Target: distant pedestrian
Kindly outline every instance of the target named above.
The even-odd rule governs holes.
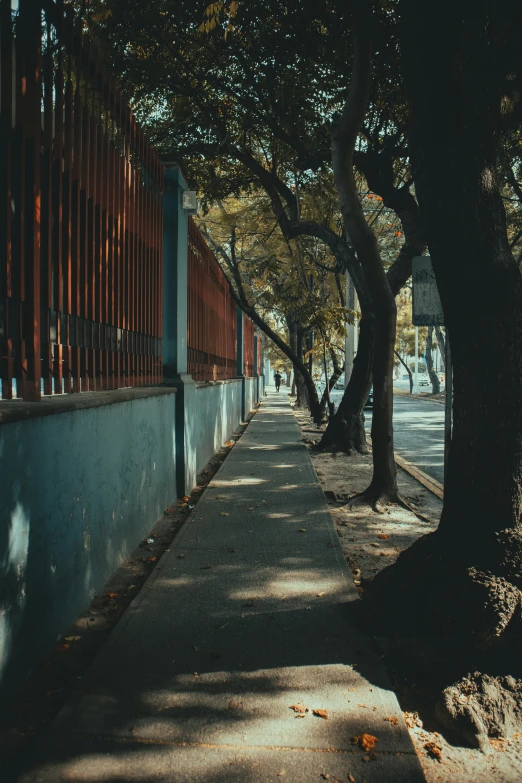
[[[278,372],[276,372],[274,376],[275,383],[276,387],[276,391],[279,392],[280,390],[281,379],[282,377],[280,373]]]

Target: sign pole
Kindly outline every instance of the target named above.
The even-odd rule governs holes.
[[[415,326],[415,346],[414,369],[414,386],[413,393],[419,393],[418,382],[418,352],[419,348],[418,339],[418,326]]]
[[[446,480],[449,450],[451,442],[452,430],[452,403],[453,391],[452,368],[450,344],[448,330],[446,327],[445,352],[445,433],[444,456],[444,479]]]

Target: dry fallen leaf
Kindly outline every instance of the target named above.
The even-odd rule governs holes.
[[[59,651],[65,651],[69,649],[70,645],[65,643],[60,644],[60,643],[56,645],[56,649]]]
[[[234,445],[234,441],[226,441],[224,444],[224,445],[229,447]]]
[[[109,598],[114,598],[118,597],[118,593],[108,593],[107,596]]]
[[[370,546],[377,547],[381,546],[379,544],[375,542],[371,542]]]
[[[397,726],[399,722],[397,717],[395,716],[388,716],[384,718],[384,721],[390,722],[391,725]]]
[[[236,710],[241,708],[242,706],[242,702],[240,701],[233,701],[233,700],[229,702],[228,707],[231,710]]]
[[[153,562],[157,561],[157,556],[152,556],[146,559],[148,560],[146,561]]]
[[[413,728],[417,727],[422,728],[423,724],[417,712],[404,712],[404,719],[408,728]]]
[[[321,597],[325,595],[325,592],[324,591],[319,593],[315,596],[317,597]]]
[[[355,779],[353,775],[351,774],[348,775],[348,781],[349,779],[350,783],[355,783]]]
[[[65,641],[68,642],[73,642],[77,641],[81,639],[81,636],[68,636],[70,637],[65,637]]]
[[[313,709],[312,711],[315,716],[325,719],[328,719],[328,714],[327,710],[319,709]]]
[[[442,764],[442,747],[431,741],[426,743],[423,747],[427,750],[429,756],[436,759]]]
[[[299,532],[307,532],[307,529],[303,528],[301,528]]]
[[[304,715],[305,714],[309,712],[309,708],[307,707],[301,703],[297,704],[290,705],[289,709],[291,709],[296,713]]]
[[[221,515],[222,516],[226,516],[226,517],[230,516],[230,514],[226,512],[221,512],[220,516]]]
[[[352,737],[352,744],[356,744],[360,746],[363,750],[368,752],[374,748],[378,742],[378,738],[372,735],[365,733],[361,735]]]
[[[390,538],[390,536],[386,534],[380,534],[379,533],[378,538],[382,540],[386,540]]]

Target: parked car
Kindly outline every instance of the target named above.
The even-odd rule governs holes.
[[[373,408],[373,386],[370,390],[368,397],[364,406],[364,408]]]
[[[428,375],[426,374],[422,374],[424,375],[419,375],[418,380],[418,385],[421,386],[427,386],[431,383]]]
[[[344,385],[344,381],[340,380],[339,380],[335,383],[334,388],[336,390],[344,390],[345,386]]]

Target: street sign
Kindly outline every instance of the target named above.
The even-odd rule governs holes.
[[[412,313],[412,323],[417,326],[444,326],[444,317],[430,256],[417,256],[412,259],[412,280],[413,284]]]

